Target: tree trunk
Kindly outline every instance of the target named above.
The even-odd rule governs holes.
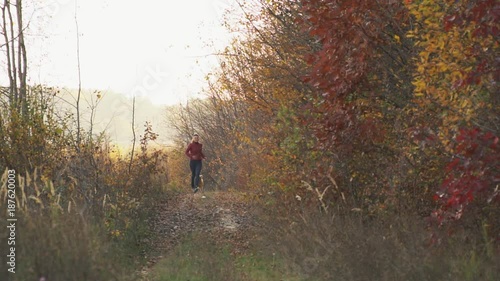
[[[15,4],[13,4],[8,0],[4,0],[2,8],[2,27],[1,29],[5,43],[0,48],[5,48],[5,52],[7,64],[7,69],[9,81],[9,102],[11,107],[20,113],[27,112],[27,97],[28,93],[27,84],[27,54],[24,39],[24,31],[25,27],[23,23],[22,6],[22,0],[16,0]]]

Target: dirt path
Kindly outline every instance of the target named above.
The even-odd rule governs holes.
[[[157,241],[153,241],[154,251],[148,255],[148,264],[141,272],[147,281],[147,276],[150,269],[181,242],[192,233],[200,234],[213,241],[218,245],[231,245],[234,254],[239,254],[247,250],[253,234],[252,230],[256,225],[255,214],[251,207],[251,201],[245,194],[232,192],[208,192],[196,194],[188,193],[177,194],[165,199],[159,204],[156,218],[154,222],[154,230],[158,236]]]

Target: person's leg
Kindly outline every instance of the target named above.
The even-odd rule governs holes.
[[[191,175],[191,188],[194,189],[195,189],[195,185],[196,171],[196,165],[195,161],[191,160],[190,161],[189,165],[190,163]]]
[[[197,162],[195,168],[195,175],[194,186],[196,189],[199,185],[200,177],[202,166],[202,162],[200,159],[199,161],[195,161]]]

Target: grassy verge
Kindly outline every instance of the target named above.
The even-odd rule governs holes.
[[[8,274],[3,271],[4,277],[0,280],[38,280],[43,277],[50,281],[65,280],[134,280],[133,271],[141,261],[139,247],[132,247],[128,241],[113,241],[102,227],[96,224],[90,223],[74,215],[64,215],[53,221],[46,217],[41,217],[19,220],[16,253],[17,257],[16,274]]]
[[[471,281],[476,280],[500,280],[500,254],[492,248],[488,237],[474,239],[467,230],[450,235],[446,233],[432,233],[439,230],[429,230],[422,218],[413,216],[393,215],[374,217],[368,219],[356,214],[332,217],[322,214],[304,214],[299,220],[276,227],[277,223],[268,229],[280,229],[274,233],[272,248],[284,258],[286,265],[300,273],[304,280],[340,280],[344,281],[367,280],[406,280],[410,281],[457,280]],[[441,238],[433,243],[429,243],[432,234]]]
[[[186,239],[178,246],[166,257],[156,264],[151,273],[149,280],[160,281],[183,281],[187,280],[194,281],[205,281],[209,280],[230,281],[237,281],[291,280],[301,280],[287,271],[277,256],[267,256],[261,253],[234,255],[229,247],[220,248],[212,241],[207,241],[201,234],[193,235]]]
[[[87,218],[77,213],[69,213],[46,209],[40,212],[30,212],[28,216],[19,213],[16,228],[16,274],[9,273],[5,270],[0,271],[0,280],[7,280],[18,281],[31,280],[38,281],[43,277],[48,281],[87,280],[115,280],[126,281],[139,280],[135,273],[145,262],[144,253],[148,251],[149,246],[145,239],[152,236],[147,220],[150,215],[150,210],[144,209],[136,213],[129,226],[119,237],[112,235],[100,219],[92,218]],[[7,253],[7,241],[1,236],[1,243],[0,247],[1,253]],[[0,260],[1,264],[6,264],[5,255],[2,254]],[[4,223],[7,219],[2,215],[0,218]]]

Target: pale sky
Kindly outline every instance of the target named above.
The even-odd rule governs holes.
[[[216,62],[216,57],[208,55],[228,44],[229,35],[221,24],[224,10],[230,6],[231,0],[180,0],[176,1],[158,0],[78,0],[77,13],[80,37],[80,57],[82,76],[82,86],[87,89],[96,89],[114,91],[128,95],[145,95],[157,104],[175,104],[184,101],[189,97],[195,97],[203,85],[204,76]],[[53,86],[62,86],[76,88],[78,84],[76,47],[75,0],[34,0],[45,4],[33,14],[28,49],[31,84],[41,83]],[[206,45],[215,41],[215,47]]]

